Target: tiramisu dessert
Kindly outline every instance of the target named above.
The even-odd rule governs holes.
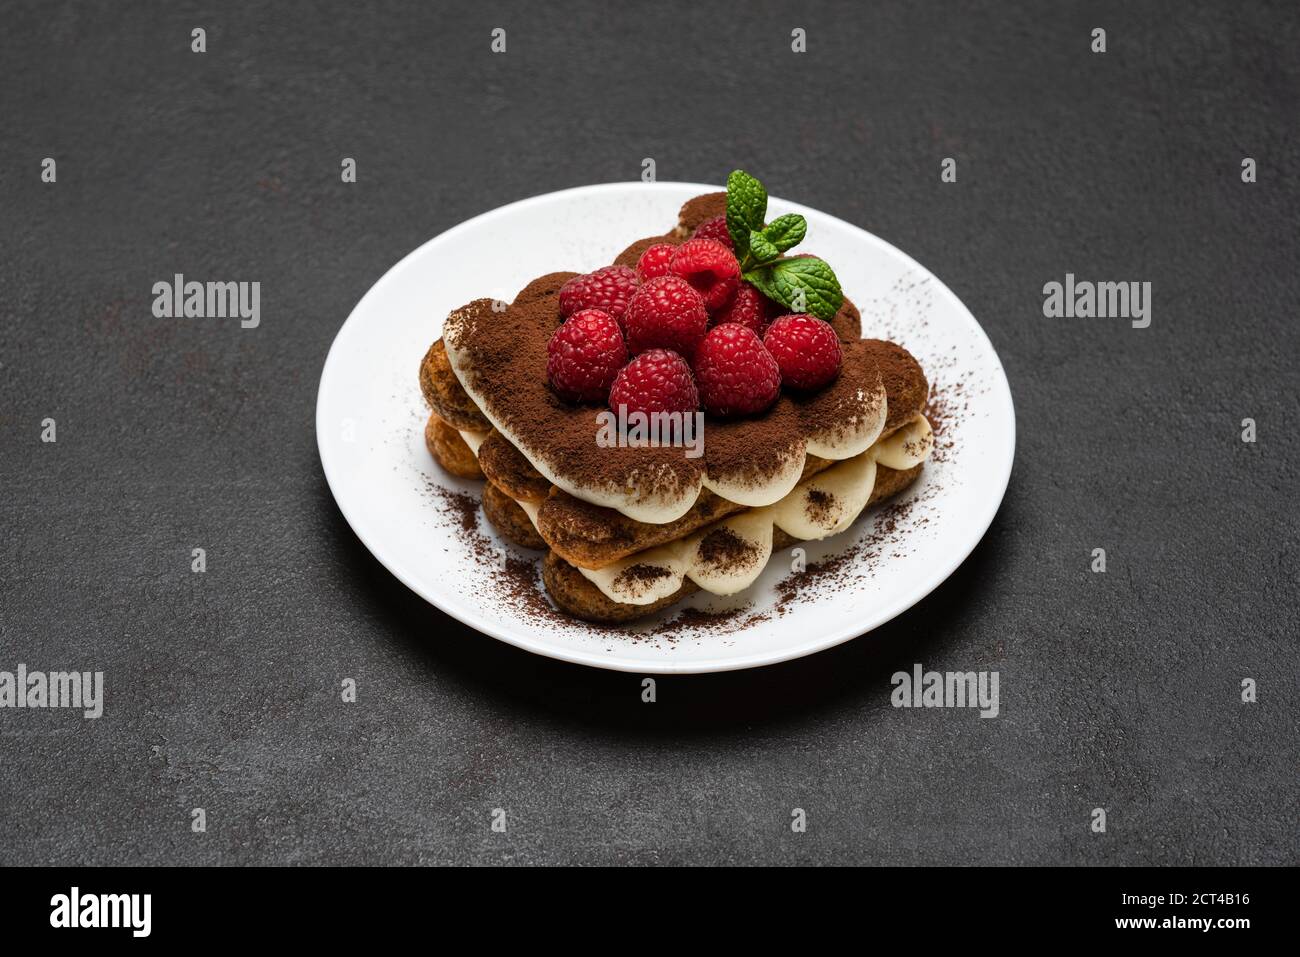
[[[845,532],[868,506],[895,495],[915,481],[934,443],[925,417],[928,383],[914,357],[893,342],[861,338],[860,313],[843,294],[832,269],[816,257],[789,253],[807,231],[803,217],[791,214],[766,221],[767,193],[756,179],[738,170],[729,177],[727,191],[688,200],[671,233],[636,241],[607,266],[585,275],[557,272],[533,280],[508,305],[481,298],[453,311],[420,365],[420,386],[432,410],[425,432],[429,452],[445,470],[462,478],[483,478],[483,512],[502,536],[520,547],[544,550],[542,578],[552,602],[566,614],[594,622],[619,623],[645,616],[700,590],[726,596],[741,592],[755,581],[776,549]]]

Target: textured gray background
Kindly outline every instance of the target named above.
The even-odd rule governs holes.
[[[4,4],[0,52],[0,317],[0,667],[104,669],[108,710],[96,723],[65,712],[0,712],[0,863],[487,862],[1276,863],[1297,862],[1297,199],[1300,18],[1293,3],[1223,4],[751,4],[737,9],[659,2],[614,16],[596,4],[349,6],[328,14],[307,3],[240,13],[229,7]],[[750,673],[660,681],[658,705],[641,704],[638,678],[550,663],[473,633],[408,594],[357,542],[334,505],[319,468],[312,420],[318,375],[333,335],[361,294],[407,251],[463,219],[514,199],[575,185],[636,178],[647,155],[663,179],[718,181],[739,164],[785,195],[872,229],[931,267],[981,319],[1008,369],[1019,417],[1017,464],[1003,508],[983,544],[936,594],[874,635],[804,661]],[[173,274],[263,282],[263,325],[153,319],[150,285]],[[1003,715],[891,709],[888,675],[917,661],[936,669],[998,669]],[[1041,285],[1065,274],[1154,283],[1153,325],[1042,318]],[[360,183],[339,183],[340,157],[358,158]],[[338,702],[341,677],[359,679],[358,704]],[[508,835],[487,830],[493,806],[509,809]],[[488,33],[506,26],[510,52],[490,55]],[[1087,50],[1094,25],[1110,31],[1106,56]],[[808,55],[789,53],[791,27],[808,29]],[[1108,834],[1088,832],[1093,806],[1109,809]],[[208,54],[189,53],[192,26],[208,28]],[[1259,680],[1259,704],[1239,703],[1243,676]],[[939,183],[939,160],[958,159],[958,184]],[[190,833],[189,808],[207,808],[209,832]],[[1240,183],[1241,157],[1258,159],[1259,183]],[[791,807],[808,809],[809,833],[790,833]],[[57,445],[37,441],[43,417],[58,419]],[[193,546],[208,548],[208,574],[189,572]],[[1259,420],[1258,444],[1238,440],[1243,416]],[[38,180],[43,156],[58,159],[58,184]],[[1108,574],[1087,571],[1096,546],[1109,551]]]

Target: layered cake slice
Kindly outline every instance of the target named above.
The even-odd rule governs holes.
[[[842,532],[870,505],[902,490],[917,477],[934,441],[923,413],[929,389],[918,363],[898,344],[860,338],[860,316],[824,262],[783,254],[804,234],[800,216],[764,222],[766,194],[755,204],[751,179],[735,172],[727,193],[702,196],[685,204],[673,232],[634,243],[610,266],[591,274],[553,273],[533,281],[507,306],[481,299],[453,311],[420,367],[420,387],[433,410],[426,432],[427,446],[442,466],[462,478],[485,477],[484,514],[509,541],[544,550],[543,582],[559,609],[586,620],[621,623],[651,613],[701,589],[718,594],[736,594],[752,584],[777,548]],[[748,208],[732,192],[738,180],[750,200]]]

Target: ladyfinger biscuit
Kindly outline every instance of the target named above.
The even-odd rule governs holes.
[[[431,413],[424,430],[425,444],[435,461],[450,474],[467,479],[480,479],[484,476],[476,456],[466,443],[458,431],[443,420],[435,413]]]
[[[460,384],[450,366],[442,338],[434,342],[422,360],[419,371],[419,382],[426,401],[438,416],[455,429],[468,431],[487,432],[493,427]]]
[[[522,507],[511,497],[490,481],[485,483],[482,498],[484,514],[495,529],[509,542],[520,547],[532,549],[544,549],[546,545]]]
[[[538,472],[521,452],[498,432],[493,430],[480,445],[478,451],[479,464],[487,478],[513,499],[536,503],[542,503],[552,490],[551,483]]]

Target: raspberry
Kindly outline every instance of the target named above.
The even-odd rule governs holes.
[[[725,216],[717,216],[700,224],[693,233],[693,238],[713,239],[723,244],[729,249],[734,249],[733,242],[727,227]]]
[[[647,248],[642,254],[637,263],[636,271],[642,282],[670,274],[670,264],[677,247],[669,243],[658,243]]]
[[[699,408],[698,393],[689,365],[680,355],[667,349],[655,348],[641,353],[619,371],[609,392],[609,406],[617,413],[622,405],[627,413],[640,412],[651,414],[655,412],[692,412]]]
[[[634,270],[626,266],[615,265],[602,268],[590,273],[572,278],[561,287],[559,298],[561,314],[567,317],[582,309],[598,309],[621,321],[628,302],[639,286],[639,281]]]
[[[752,414],[764,410],[774,402],[780,390],[780,372],[776,362],[753,331],[739,324],[727,323],[711,328],[696,352],[694,369],[701,400],[706,410],[721,416]]]
[[[547,376],[553,388],[563,397],[570,400],[603,401],[608,395],[610,387],[628,357],[621,330],[616,320],[606,313],[595,309],[587,309],[575,313],[552,334],[547,346]]]
[[[689,359],[706,332],[708,317],[703,300],[690,284],[677,276],[664,276],[649,281],[640,287],[629,303],[624,318],[629,353],[635,355],[654,347],[670,349]]]
[[[764,345],[777,363],[784,384],[797,389],[815,389],[824,386],[835,378],[841,366],[841,350],[837,335],[829,324],[806,313],[781,316],[773,322],[764,336]]]
[[[740,280],[739,265],[731,250],[715,239],[691,239],[678,246],[671,264],[672,273],[686,279],[703,297],[706,307],[712,310],[719,310],[727,305],[738,288]]]
[[[715,315],[715,324],[736,323],[749,328],[761,337],[776,310],[780,308],[777,304],[768,299],[751,284],[742,282],[731,302]]]

